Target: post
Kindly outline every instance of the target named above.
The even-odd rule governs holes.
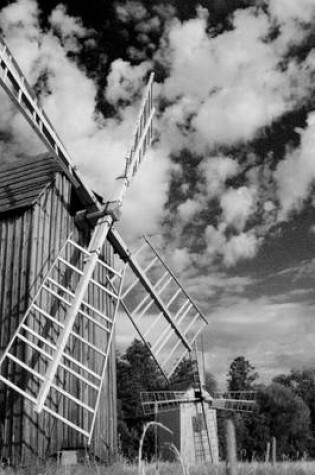
[[[232,419],[228,418],[226,421],[226,436],[227,458],[227,475],[237,475],[237,467],[236,446],[236,442],[235,429],[234,424]]]
[[[156,421],[155,428],[155,455],[156,471],[158,474],[158,424],[157,426],[158,418],[158,403],[159,402],[155,401],[155,423]]]
[[[268,463],[269,463],[270,459],[270,442],[267,442],[267,444],[265,456],[265,462]]]
[[[275,465],[276,463],[276,438],[274,437],[272,437],[272,464]]]

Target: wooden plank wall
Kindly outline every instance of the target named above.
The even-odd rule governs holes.
[[[116,457],[117,445],[116,441],[117,427],[117,406],[116,383],[116,370],[115,339],[113,339],[113,343],[111,347],[111,351],[108,368],[101,395],[101,401],[107,400],[107,404],[100,404],[99,413],[96,421],[95,430],[96,437],[94,439],[93,449],[98,457],[110,461]],[[114,258],[111,246],[106,246],[103,250],[102,256],[105,261],[113,264]],[[111,315],[114,309],[111,301],[108,299],[100,304],[103,310],[109,315]],[[103,281],[105,282],[104,269],[103,271]],[[105,348],[105,340],[103,344]],[[97,333],[94,338],[97,338]]]
[[[19,321],[25,313],[27,302],[27,291],[30,281],[32,229],[32,212],[28,211],[22,214],[0,221],[0,314],[1,318],[0,335],[0,349],[2,353],[12,336]],[[1,385],[0,390],[0,407],[1,439],[2,456],[10,460],[19,458],[23,441],[23,434],[21,421],[23,412],[23,400],[12,391]],[[7,371],[9,376],[14,380],[20,376],[19,374],[11,374],[12,368],[8,367]]]
[[[18,323],[24,314],[31,299],[35,294],[56,255],[71,232],[74,232],[72,238],[82,243],[82,238],[74,224],[74,216],[70,212],[71,186],[67,179],[58,173],[54,185],[47,187],[40,197],[36,205],[22,214],[0,219],[0,346],[2,352],[8,343]],[[34,458],[44,458],[64,448],[83,448],[86,444],[86,440],[71,429],[47,414],[43,413],[37,415],[32,409],[31,405],[15,393],[1,386],[0,393],[1,455],[15,463],[28,463]],[[115,356],[115,349],[113,344],[111,351],[106,380],[103,387],[100,407],[95,429],[93,447],[97,456],[110,459],[116,450],[117,417],[116,413]],[[110,263],[114,256],[107,245],[103,253]],[[108,313],[112,311],[112,304],[107,300],[101,304]],[[69,409],[66,404],[61,403],[58,409],[61,414],[66,414]],[[11,374],[12,378],[17,378],[21,375]],[[96,294],[88,298],[99,298]],[[91,328],[87,328],[85,331],[92,332]]]

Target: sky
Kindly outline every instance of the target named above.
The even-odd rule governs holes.
[[[201,308],[209,323],[203,335],[206,368],[223,384],[229,365],[236,356],[244,355],[256,369],[263,383],[292,368],[315,367],[315,297],[315,200],[314,196],[315,154],[315,0],[209,0],[184,2],[156,0],[91,1],[86,8],[73,1],[18,0],[14,2],[0,1],[0,29],[27,79],[39,96],[40,102],[80,170],[93,189],[109,198],[116,177],[123,170],[124,158],[130,143],[143,90],[150,71],[156,72],[155,93],[156,118],[154,142],[127,195],[120,227],[121,233],[132,247],[143,233],[152,234],[170,264]],[[9,161],[42,151],[42,145],[0,90],[0,161]],[[120,317],[117,332],[118,345],[124,348],[131,337],[125,317]]]

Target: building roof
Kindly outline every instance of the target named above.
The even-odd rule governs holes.
[[[0,165],[0,214],[15,210],[27,208],[33,205],[42,191],[53,181],[55,173],[61,170],[55,160],[45,153],[37,156]]]

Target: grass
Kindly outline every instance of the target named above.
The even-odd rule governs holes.
[[[51,463],[41,467],[37,466],[17,469],[9,468],[0,468],[0,475],[139,475],[139,468],[137,464],[122,463],[118,463],[108,466],[91,463],[69,466],[56,465]],[[302,461],[300,462],[288,462],[280,463],[274,466],[267,464],[255,462],[251,463],[242,463],[238,464],[238,475],[315,475],[315,462],[310,462]],[[142,466],[142,472],[146,475],[183,475],[183,468],[181,463],[165,463],[159,463],[157,472],[155,464],[147,464]],[[226,475],[226,468],[223,462],[216,467],[207,464],[194,467],[186,467],[185,471],[187,475]]]

